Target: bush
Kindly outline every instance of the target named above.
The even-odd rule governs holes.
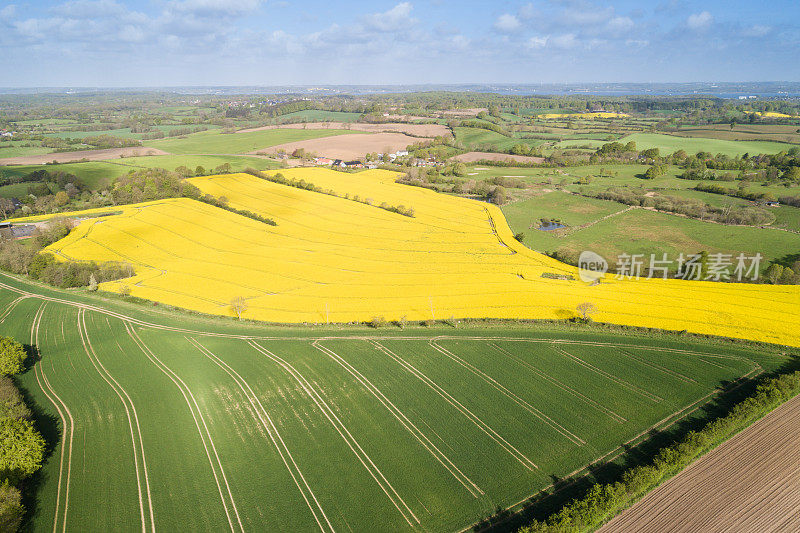
[[[24,367],[23,363],[26,357],[26,353],[22,345],[11,337],[0,337],[0,375],[13,375],[22,371]]]

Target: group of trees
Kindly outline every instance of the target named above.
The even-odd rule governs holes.
[[[757,206],[747,205],[741,205],[713,206],[703,201],[658,193],[652,194],[642,189],[620,188],[613,187],[593,194],[595,198],[614,201],[628,205],[650,208],[665,212],[675,213],[702,220],[708,220],[727,224],[748,225],[752,226],[770,224],[775,221],[775,214],[769,210]]]
[[[799,261],[794,262],[791,267],[782,265],[778,263],[771,264],[767,269],[764,276],[765,281],[772,284],[793,285],[800,285],[800,259]]]
[[[42,250],[50,244],[64,237],[69,233],[70,225],[65,219],[54,219],[46,226],[37,229],[29,242],[23,243],[4,235],[0,236],[0,268],[19,274],[27,275],[34,279],[62,288],[89,286],[93,278],[95,284],[127,277],[132,275],[132,266],[114,262],[85,262],[57,261],[53,255]]]
[[[34,425],[31,412],[25,403],[11,376],[23,371],[27,353],[20,343],[9,337],[0,337],[0,531],[11,532],[18,530],[24,515],[20,486],[41,467],[46,448],[46,442]]]

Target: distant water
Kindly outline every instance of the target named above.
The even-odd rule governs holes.
[[[547,225],[542,225],[537,228],[538,230],[545,231],[550,231],[567,227],[566,225],[555,223],[551,223]]]

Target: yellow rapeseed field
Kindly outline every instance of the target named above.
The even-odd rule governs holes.
[[[295,169],[281,171],[288,178],[303,179],[338,195],[329,195],[272,183],[244,173],[193,178],[189,181],[206,193],[228,199],[229,205],[275,219],[275,227],[190,199],[172,199],[119,207],[120,214],[84,220],[67,237],[47,248],[61,258],[77,260],[114,260],[132,263],[136,276],[100,286],[116,292],[126,285],[132,295],[206,313],[234,315],[230,301],[241,296],[248,303],[242,317],[273,322],[310,323],[363,321],[377,317],[414,320],[481,317],[555,319],[574,317],[579,303],[590,302],[597,306],[596,321],[679,330],[800,345],[800,287],[669,280],[616,280],[609,276],[593,287],[577,279],[577,269],[530,250],[516,242],[499,209],[493,205],[393,183],[398,174],[379,170],[350,174],[323,169]],[[415,217],[408,217],[376,207],[382,203],[414,208]],[[564,274],[575,279],[542,278],[543,273]]]
[[[771,118],[796,118],[792,115],[776,112],[756,112],[756,114],[764,117]]]

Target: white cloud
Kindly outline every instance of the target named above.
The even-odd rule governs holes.
[[[765,36],[773,30],[770,26],[760,25],[754,25],[744,30],[743,34],[748,37],[761,37]]]
[[[415,25],[417,20],[410,16],[413,6],[410,2],[402,2],[385,12],[366,15],[362,18],[364,25],[369,29],[374,31],[389,32],[396,32],[410,27]]]
[[[464,36],[459,34],[451,37],[448,40],[452,47],[461,50],[467,49],[469,46],[471,41]]]
[[[619,16],[615,17],[608,21],[606,27],[609,32],[616,35],[622,34],[631,31],[635,26],[635,24],[631,18],[626,16],[626,17]]]
[[[709,27],[713,22],[714,18],[711,13],[707,11],[703,11],[703,12],[695,14],[690,15],[687,19],[687,25],[690,29],[695,30],[701,30]]]
[[[120,31],[118,35],[119,39],[125,42],[135,43],[144,41],[146,36],[144,30],[140,27],[129,24],[123,27]]]
[[[604,23],[611,19],[614,15],[614,7],[609,7],[602,9],[593,5],[579,5],[581,6],[570,7],[563,10],[560,17],[562,24],[569,26],[576,26],[585,27],[596,26]]]
[[[520,8],[518,12],[518,16],[524,20],[532,19],[539,16],[541,14],[532,3],[529,3],[524,5]]]
[[[9,20],[15,15],[16,11],[16,5],[10,4],[0,10],[0,20]]]
[[[500,32],[509,33],[514,32],[520,29],[521,23],[515,15],[507,14],[501,14],[498,18],[494,24],[494,28]]]
[[[167,11],[171,11],[179,13],[190,13],[210,15],[218,15],[239,16],[246,13],[251,12],[258,8],[263,0],[172,0],[166,4]]]
[[[539,36],[534,36],[527,41],[526,46],[530,49],[536,50],[537,49],[541,49],[547,46],[548,38],[546,35],[545,37]]]
[[[118,16],[125,13],[126,8],[113,0],[73,0],[53,7],[51,11],[55,14],[68,18],[77,19],[92,19]]]
[[[554,37],[549,40],[548,44],[552,45],[552,47],[560,49],[565,50],[573,49],[579,46],[580,43],[577,37],[574,33],[567,33]]]

